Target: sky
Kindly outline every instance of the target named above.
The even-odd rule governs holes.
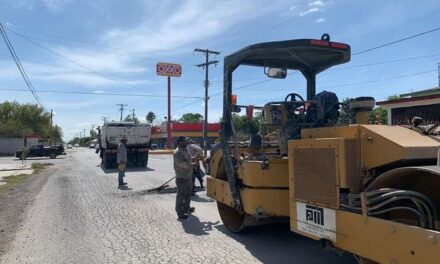
[[[111,120],[118,120],[120,115],[118,104],[128,104],[124,116],[135,109],[135,115],[143,121],[149,111],[156,112],[157,122],[163,121],[167,111],[167,77],[157,76],[155,71],[158,61],[182,64],[182,77],[172,79],[172,118],[177,119],[187,112],[204,113],[204,69],[194,66],[204,62],[204,55],[194,52],[194,48],[211,49],[222,53],[210,59],[221,61],[218,65],[209,67],[210,94],[208,121],[217,122],[222,114],[223,57],[251,44],[291,39],[319,39],[323,33],[328,33],[333,41],[349,44],[353,53],[439,27],[438,17],[440,1],[432,0],[414,1],[410,0],[366,1],[338,0],[244,0],[236,1],[190,0],[186,1],[168,0],[157,1],[149,0],[114,1],[108,0],[0,0],[0,19],[17,54],[46,110],[54,112],[54,123],[62,127],[65,141],[84,131],[102,124],[101,118],[106,117]],[[422,36],[359,55],[353,55],[349,63],[333,67],[317,76],[317,92],[325,90],[336,92],[341,102],[346,97],[373,96],[378,102],[392,95],[426,89],[438,86],[438,65],[440,57],[440,30]],[[267,79],[262,68],[244,67],[237,68],[233,76],[233,88],[237,88],[238,105],[263,105],[267,102],[283,100],[286,94],[293,92],[306,96],[305,81],[301,74],[291,71],[286,79],[263,82]],[[26,86],[5,45],[0,42],[0,101],[17,101],[21,103],[36,103],[30,91],[12,91],[7,89],[27,90]],[[46,91],[80,92],[92,94],[55,93]]]

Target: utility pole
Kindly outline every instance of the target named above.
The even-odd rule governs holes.
[[[207,49],[198,49],[198,48],[193,51],[196,52],[204,53],[205,57],[205,63],[199,64],[195,66],[199,67],[203,67],[205,70],[205,83],[204,81],[205,89],[205,109],[204,122],[203,131],[204,151],[204,155],[207,156],[208,140],[208,104],[209,96],[208,98],[209,77],[208,73],[209,69],[209,65],[216,65],[219,61],[215,60],[211,61],[209,61],[209,55],[212,54],[215,56],[220,54],[220,52],[214,51]]]
[[[122,122],[123,114],[124,106],[127,106],[127,104],[116,104],[117,106],[121,106],[120,107],[119,111],[121,112],[120,119],[121,123]]]
[[[134,122],[135,118],[134,120],[135,116],[135,109],[130,110],[132,111],[132,118]]]
[[[83,145],[85,142],[85,133],[86,129],[83,129]]]
[[[51,109],[50,118],[50,131],[49,129],[50,136],[50,140],[49,144],[52,145],[52,134],[53,118],[53,109]]]
[[[103,116],[102,118],[101,116],[101,119],[105,124],[106,122],[108,118],[108,117]]]

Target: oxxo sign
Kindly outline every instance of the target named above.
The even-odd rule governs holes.
[[[157,62],[156,69],[157,75],[163,76],[167,76],[180,77],[182,73],[182,69],[181,65],[177,64],[163,63],[159,62],[158,64]]]

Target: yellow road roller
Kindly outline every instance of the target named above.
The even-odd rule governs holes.
[[[350,45],[331,41],[325,33],[321,39],[301,39],[261,43],[248,46],[224,58],[224,99],[220,148],[212,156],[210,163],[211,168],[207,183],[207,195],[216,200],[220,216],[226,228],[232,232],[241,232],[245,227],[289,220],[291,231],[354,254],[360,263],[427,264],[440,262],[440,188],[439,139],[435,136],[436,126],[423,127],[418,124],[410,127],[369,124],[368,117],[376,102],[370,97],[352,98],[347,105],[340,103],[335,93],[327,91],[316,93],[316,75],[333,66],[349,62],[351,55]],[[285,79],[289,71],[299,71],[307,81],[307,98],[303,99],[301,95],[287,91],[285,98],[260,105],[239,105],[232,86],[233,73],[241,65],[261,67],[268,78]],[[233,115],[243,110],[249,115],[254,111],[260,111],[261,121],[260,131],[245,138],[239,136],[234,126]],[[338,123],[341,107],[347,110],[351,123],[342,125]]]

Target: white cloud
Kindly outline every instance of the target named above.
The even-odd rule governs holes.
[[[43,3],[51,12],[55,13],[59,12],[64,5],[71,1],[72,0],[42,0]]]
[[[325,3],[323,1],[317,0],[318,1],[310,2],[308,5],[312,7],[312,6],[319,7],[324,7],[325,5]]]
[[[322,23],[326,21],[326,19],[324,18],[320,18],[316,20],[316,23]]]
[[[75,125],[79,127],[91,126],[92,124],[93,123],[83,122],[85,123],[79,123]]]
[[[207,38],[215,36],[227,30],[243,20],[244,14],[253,11],[255,17],[259,16],[261,12],[267,12],[267,6],[261,1],[250,2],[246,1],[239,2],[230,0],[217,2],[215,1],[190,0],[183,2],[175,2],[172,7],[166,12],[172,12],[169,14],[152,14],[152,17],[143,21],[135,28],[124,29],[118,28],[108,31],[103,38],[103,42],[111,44],[110,45],[145,53],[160,52],[165,51],[169,52],[207,39]]]
[[[299,7],[297,5],[293,5],[289,7],[289,11],[293,11]]]
[[[317,7],[312,7],[314,8],[311,8],[306,11],[300,13],[299,16],[303,16],[310,15],[310,14],[315,13],[321,11],[321,9]]]

